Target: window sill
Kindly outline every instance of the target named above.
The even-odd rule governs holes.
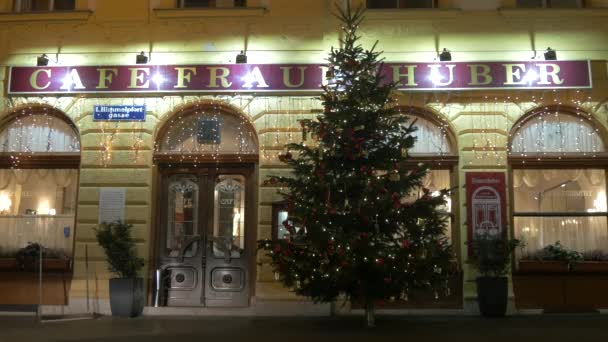
[[[92,11],[84,10],[80,10],[76,11],[60,11],[38,12],[5,13],[0,13],[0,22],[10,22],[33,21],[87,21],[92,14]]]
[[[400,9],[368,9],[366,13],[366,18],[373,20],[393,20],[414,19],[418,20],[423,19],[434,19],[453,18],[463,12],[459,9],[404,9],[398,8]]]
[[[563,8],[502,8],[498,10],[500,14],[506,17],[523,18],[528,18],[532,19],[537,18],[552,18],[575,17],[601,17],[608,16],[608,9],[602,8],[571,8],[567,9]]]
[[[155,9],[153,10],[157,18],[162,19],[198,18],[201,17],[258,17],[262,16],[267,12],[266,8],[260,7],[253,8],[198,8],[194,9],[190,8],[186,9]]]

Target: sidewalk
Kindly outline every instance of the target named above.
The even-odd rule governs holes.
[[[38,324],[33,317],[0,317],[0,342],[43,341],[108,341],[119,342],[160,341],[171,342],[194,341],[202,342],[213,341],[282,341],[286,342],[301,341],[319,342],[324,341],[463,341],[519,342],[530,341],[538,342],[551,341],[604,341],[608,339],[608,315],[547,315],[543,316],[514,316],[503,319],[487,319],[463,316],[451,317],[378,317],[378,328],[368,330],[362,326],[363,317],[317,318],[212,318],[190,317],[147,317],[132,319],[117,319],[106,317],[90,320]]]

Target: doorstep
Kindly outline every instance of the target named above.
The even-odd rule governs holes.
[[[299,317],[323,317],[331,315],[331,304],[316,304],[310,301],[278,300],[252,300],[253,304],[249,307],[239,308],[179,307],[145,307],[143,312],[144,316],[197,316],[250,317],[274,317],[278,316]]]

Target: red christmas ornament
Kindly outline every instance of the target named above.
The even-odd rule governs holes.
[[[384,259],[377,259],[376,262],[377,265],[382,266],[385,264]]]
[[[394,209],[399,209],[401,206],[399,194],[398,195],[395,191],[392,195],[393,201],[393,205]]]
[[[337,214],[337,210],[335,208],[331,208],[328,210],[329,214],[333,215]]]
[[[286,162],[292,159],[292,154],[289,152],[287,152],[287,153],[279,155],[279,160],[282,162]]]
[[[360,238],[363,239],[368,239],[369,235],[369,234],[365,232],[361,232],[363,233],[360,233]]]
[[[409,240],[405,239],[402,242],[402,247],[403,249],[407,249],[410,245],[410,244]]]

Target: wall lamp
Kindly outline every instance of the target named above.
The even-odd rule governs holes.
[[[43,54],[37,57],[37,66],[47,66],[49,62],[49,59],[47,55],[45,54]]]
[[[144,51],[141,51],[140,54],[136,55],[136,64],[147,64],[148,62],[148,58],[145,54]]]
[[[245,54],[243,50],[241,50],[241,51],[236,57],[236,63],[239,64],[247,64],[247,55]]]
[[[557,60],[556,54],[556,50],[552,49],[549,46],[544,54],[544,59],[547,60]]]
[[[442,52],[439,55],[439,60],[442,61],[451,61],[452,59],[450,51],[448,51],[445,47]]]

